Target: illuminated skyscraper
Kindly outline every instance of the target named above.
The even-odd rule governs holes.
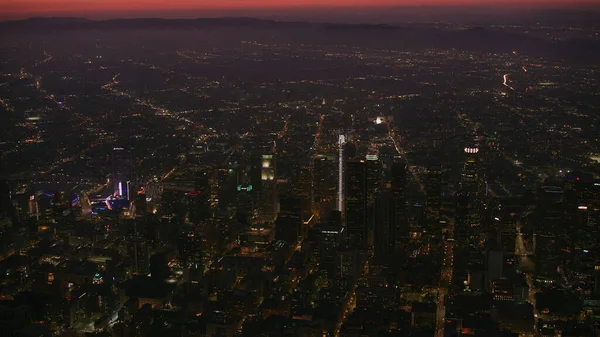
[[[345,136],[343,135],[339,135],[338,144],[338,153],[339,151],[338,158],[338,208],[337,206],[338,211],[342,212],[342,220],[345,217],[344,200],[344,154]]]
[[[263,220],[267,222],[274,222],[277,215],[277,191],[276,168],[274,155],[266,154],[261,156],[261,196],[260,198],[261,210],[260,214]]]
[[[479,151],[477,147],[468,147],[464,150],[467,157],[462,171],[458,196],[456,230],[457,238],[465,243],[474,244],[480,232],[482,204],[481,195],[483,184],[479,172],[477,154]]]
[[[478,160],[474,154],[475,152],[470,152],[466,160],[461,174],[460,189],[459,194],[466,196],[474,197],[476,198],[480,196],[481,188],[482,186],[480,176],[478,170]],[[476,151],[476,149],[465,149],[465,151]]]
[[[377,155],[366,155],[366,172],[367,203],[372,204],[375,200],[380,190],[383,177],[383,168],[382,164]]]
[[[130,151],[123,148],[114,148],[112,155],[112,172],[113,194],[122,198],[122,199],[129,200],[133,197],[133,179],[132,156]]]

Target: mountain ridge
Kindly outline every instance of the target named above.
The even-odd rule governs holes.
[[[522,33],[487,28],[479,26],[463,26],[451,28],[440,28],[435,25],[404,25],[329,23],[314,23],[303,21],[282,21],[244,17],[201,18],[191,19],[138,18],[132,19],[92,20],[81,18],[33,18],[22,20],[0,22],[0,34],[37,33],[57,31],[104,31],[137,30],[149,31],[162,29],[175,30],[240,29],[240,37],[249,32],[279,32],[279,42],[302,43],[343,44],[376,48],[415,49],[451,49],[495,53],[506,53],[514,50],[534,56],[549,57],[573,61],[597,64],[600,59],[600,40],[593,39],[548,40]]]

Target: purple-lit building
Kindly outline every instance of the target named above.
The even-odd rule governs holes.
[[[128,200],[132,197],[131,193],[134,189],[133,184],[132,156],[129,150],[122,148],[114,148],[112,156],[112,176],[113,194],[123,199]]]

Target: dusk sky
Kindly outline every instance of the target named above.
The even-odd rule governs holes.
[[[35,15],[42,15],[65,16],[72,14],[108,12],[116,13],[141,11],[148,12],[164,10],[186,10],[207,11],[222,10],[265,9],[299,7],[362,7],[367,6],[371,7],[384,6],[437,6],[474,5],[478,6],[487,5],[526,5],[540,7],[563,5],[569,5],[576,3],[599,4],[600,0],[493,0],[489,1],[473,0],[172,0],[168,1],[160,0],[131,0],[127,1],[119,0],[0,0],[0,11],[4,16],[25,17]]]

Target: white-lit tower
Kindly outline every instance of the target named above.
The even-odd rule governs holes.
[[[338,140],[338,199],[337,210],[342,213],[342,219],[344,219],[344,160],[344,154],[345,136],[342,134],[340,134]]]

